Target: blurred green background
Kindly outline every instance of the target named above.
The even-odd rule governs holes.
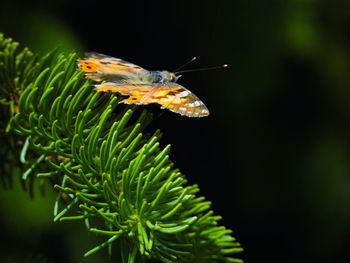
[[[221,70],[185,74],[179,82],[202,98],[212,113],[208,118],[190,119],[166,112],[158,117],[149,129],[160,128],[164,133],[163,145],[172,144],[172,160],[188,176],[190,183],[199,183],[203,195],[213,202],[213,209],[223,217],[222,223],[232,229],[246,251],[241,256],[247,262],[350,262],[350,85],[350,1],[304,0],[273,0],[163,1],[60,1],[2,2],[0,10],[0,31],[42,55],[58,46],[65,52],[95,51],[124,59],[150,69],[174,69],[196,55],[199,59],[191,67],[202,67],[228,63],[231,67]],[[85,260],[81,255],[101,239],[88,235],[81,223],[52,223],[52,212],[55,195],[48,186],[44,198],[37,192],[33,201],[20,188],[17,183],[14,191],[0,190],[1,230],[0,262],[104,262],[108,257],[102,252]],[[159,115],[160,109],[150,106],[150,110]]]

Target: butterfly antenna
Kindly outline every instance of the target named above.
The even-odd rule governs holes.
[[[192,69],[180,71],[175,72],[178,74],[181,73],[193,72],[202,71],[212,70],[216,69],[225,68],[229,66],[226,64],[222,64],[224,65],[210,67],[202,68]]]
[[[183,68],[197,59],[198,58],[194,57],[193,58],[184,64],[177,68],[172,72],[177,73],[179,72],[177,72],[178,70]]]

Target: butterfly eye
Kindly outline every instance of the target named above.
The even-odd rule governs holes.
[[[170,73],[169,76],[169,81],[172,82],[176,82],[178,78],[174,73]]]

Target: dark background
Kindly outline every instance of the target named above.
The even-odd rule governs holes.
[[[124,59],[149,69],[174,69],[195,55],[199,59],[190,67],[203,67],[227,63],[231,66],[226,69],[186,74],[178,81],[199,96],[207,105],[212,115],[206,118],[196,119],[183,117],[167,111],[163,113],[156,107],[148,107],[158,116],[151,128],[159,128],[164,132],[163,145],[172,144],[171,158],[192,183],[198,183],[202,194],[212,201],[214,211],[223,216],[222,224],[233,230],[234,234],[245,250],[240,256],[247,262],[350,262],[350,100],[350,1],[304,0],[263,1],[253,0],[193,1],[67,1],[15,2],[0,3],[0,31],[36,52],[43,54],[58,46],[67,51],[95,51]],[[81,255],[97,242],[89,237],[81,224],[61,223],[52,224],[53,192],[32,201],[19,188],[9,192],[0,191],[2,257],[9,262],[23,262],[21,252],[28,261],[39,258],[60,262],[100,262],[106,258],[103,252],[83,260]]]

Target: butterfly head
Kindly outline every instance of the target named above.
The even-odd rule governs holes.
[[[165,70],[163,71],[155,71],[154,78],[154,82],[162,83],[175,82],[181,77],[181,75],[177,75],[173,72],[165,71]]]
[[[183,75],[176,75],[176,73],[172,72],[167,72],[168,74],[169,82],[177,82],[177,80]]]

